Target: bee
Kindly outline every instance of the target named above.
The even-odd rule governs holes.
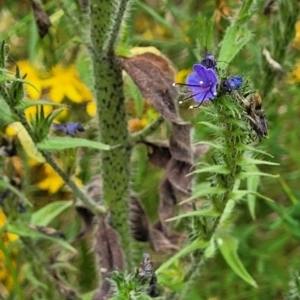
[[[262,108],[262,100],[260,94],[256,92],[249,97],[251,98],[245,98],[249,95],[245,95],[245,97],[243,97],[238,94],[238,98],[244,103],[245,109],[246,112],[248,117],[250,126],[255,133],[256,133],[259,140],[260,141],[268,135],[268,126],[266,117],[264,112]]]

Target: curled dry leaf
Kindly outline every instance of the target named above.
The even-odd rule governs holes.
[[[145,54],[138,55],[128,58],[122,57],[120,60],[124,69],[136,84],[144,98],[151,102],[159,113],[166,119],[175,123],[180,123],[182,122],[178,116],[176,106],[174,100],[178,94],[177,89],[172,84],[174,80],[174,73],[168,62],[164,57],[156,55],[152,53],[143,53]]]
[[[33,12],[34,16],[37,26],[40,38],[42,38],[48,33],[50,26],[51,28],[51,23],[49,18],[39,1],[35,0],[30,0],[30,2]]]
[[[143,141],[143,145],[144,143],[147,147],[147,150],[149,162],[153,164],[155,166],[162,169],[165,169],[168,163],[171,158],[171,154],[169,148],[169,146],[167,142],[157,142]]]
[[[123,252],[121,248],[118,235],[116,231],[108,224],[106,222],[103,217],[100,217],[97,227],[95,230],[95,236],[94,249],[98,259],[97,265],[101,276],[101,285],[92,298],[94,300],[103,300],[108,299],[112,296],[111,285],[108,279],[111,272],[115,270],[124,271],[125,267],[125,261]]]

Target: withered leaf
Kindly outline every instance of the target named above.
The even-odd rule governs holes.
[[[51,23],[49,18],[42,6],[38,0],[30,0],[30,2],[33,12],[35,20],[37,25],[40,38],[42,38],[48,33],[50,26],[51,28]]]
[[[167,253],[168,253],[180,250],[178,249],[180,248],[176,245],[171,243],[167,237],[160,231],[158,230],[153,227],[151,227],[150,230],[150,241],[149,239],[150,244],[154,251],[158,252]]]
[[[150,164],[151,163],[156,167],[160,168],[165,169],[168,163],[171,158],[171,154],[169,148],[169,146],[167,142],[157,142],[143,141],[143,142],[147,147],[147,151]]]
[[[157,55],[150,53],[143,53],[145,54],[138,55],[128,58],[122,57],[120,60],[124,69],[134,81],[144,98],[151,102],[160,114],[166,119],[172,122],[181,123],[181,121],[177,113],[177,109],[174,101],[177,96],[177,92],[176,87],[172,86],[173,80],[170,75],[170,72],[165,70],[163,67],[166,63],[162,62],[163,58]]]
[[[169,162],[166,169],[166,176],[173,187],[173,189],[175,192],[180,192],[180,193],[176,195],[181,195],[184,197],[189,197],[191,193],[192,183],[192,176],[187,176],[192,170],[193,172],[193,167],[191,164],[184,161],[176,160],[172,158]],[[177,203],[178,203],[183,199],[178,200],[177,198]]]
[[[193,153],[191,147],[191,131],[192,127],[190,123],[179,124],[173,123],[172,126],[172,130],[170,140],[170,150],[172,157],[173,158],[177,160],[184,161],[188,163],[193,164],[194,160]]]
[[[125,267],[125,261],[123,252],[121,248],[118,235],[116,231],[108,224],[106,222],[103,217],[99,217],[98,225],[95,231],[95,238],[94,249],[97,255],[98,261],[97,263],[98,267],[99,273],[101,273],[101,284],[99,288],[93,296],[92,300],[101,300],[108,299],[111,295],[111,284],[107,279],[113,270],[117,270],[124,271]]]
[[[130,222],[130,226],[132,237],[139,241],[143,242],[147,242],[149,239],[149,222],[146,214],[138,199],[134,196],[131,196],[130,201],[130,217],[129,215]]]

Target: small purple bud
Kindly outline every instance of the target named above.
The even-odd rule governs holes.
[[[239,89],[243,83],[243,78],[239,76],[234,76],[227,78],[223,79],[221,85],[224,90],[228,92]]]
[[[77,132],[81,132],[85,131],[83,127],[80,123],[70,122],[68,123],[63,124],[59,124],[53,123],[52,125],[55,130],[63,132],[67,134],[67,135],[74,136]]]

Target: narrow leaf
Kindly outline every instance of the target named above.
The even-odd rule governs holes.
[[[64,137],[60,137],[56,136],[58,137],[52,137],[48,138],[37,144],[37,146],[40,150],[51,151],[55,151],[73,148],[82,147],[87,147],[102,150],[108,150],[112,149],[112,147],[108,145],[98,142],[80,138]]]
[[[29,107],[34,106],[42,105],[46,105],[58,107],[62,107],[66,108],[69,106],[59,103],[58,103],[47,101],[40,100],[36,101],[23,101],[19,104],[14,107],[19,110],[24,110]]]
[[[230,172],[226,166],[224,165],[211,165],[213,166],[204,167],[196,170],[190,173],[189,175],[193,174],[209,172],[207,173],[228,174],[230,173]]]
[[[201,189],[197,187],[196,187],[195,191],[194,191],[192,196],[180,202],[179,205],[183,204],[184,203],[188,202],[197,198],[211,195],[216,194],[222,194],[226,192],[226,189],[221,188],[217,187],[208,187]]]
[[[11,224],[7,223],[5,226],[7,231],[18,235],[23,237],[27,237],[38,240],[39,239],[43,239],[48,240],[54,243],[54,244],[58,244],[62,247],[71,252],[76,253],[76,249],[72,247],[69,243],[65,241],[60,238],[52,237],[54,236],[49,236],[26,226],[26,225],[21,223],[17,223]]]
[[[250,176],[261,176],[274,178],[278,178],[279,176],[278,174],[276,175],[271,174],[262,172],[257,171],[259,172],[252,172],[248,171],[250,172],[243,172],[238,175],[239,180],[240,179],[244,179],[249,177]]]
[[[221,151],[224,152],[226,151],[226,147],[223,146],[219,144],[208,141],[202,141],[195,144],[196,145],[206,145],[210,147]]]
[[[73,202],[71,201],[56,201],[45,206],[32,214],[31,218],[31,222],[39,226],[48,226],[50,222],[56,218],[56,217],[67,209],[71,206]]]
[[[180,219],[188,217],[201,216],[217,217],[221,214],[220,213],[212,209],[200,209],[200,210],[188,212],[189,213],[182,214],[178,216],[171,218],[167,219],[166,222],[174,221]]]
[[[218,241],[219,248],[224,258],[228,264],[236,274],[246,282],[254,287],[257,287],[257,284],[245,268],[240,259],[237,252],[238,246],[238,240],[230,235],[228,235],[221,237],[222,236],[217,237],[217,243]]]
[[[168,260],[161,265],[156,271],[155,273],[158,274],[169,267],[171,265],[178,259],[196,250],[201,249],[205,249],[209,244],[209,242],[201,240],[195,240],[177,253]]]

